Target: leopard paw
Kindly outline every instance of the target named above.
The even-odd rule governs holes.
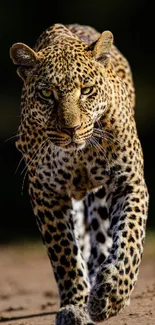
[[[118,285],[123,281],[119,274],[118,269],[113,265],[108,265],[105,269],[103,268],[101,273],[97,275],[96,282],[91,291],[89,296],[88,305],[89,314],[92,320],[96,322],[99,322],[117,314],[129,303],[129,291],[125,288],[122,289],[122,286]]]
[[[60,308],[59,312],[57,313],[56,320],[56,325],[91,325],[95,324],[90,318],[86,308],[86,306],[82,307],[80,307],[73,305],[67,305],[67,306]]]

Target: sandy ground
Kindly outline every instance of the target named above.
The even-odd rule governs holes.
[[[0,323],[8,325],[50,325],[54,324],[55,316],[59,306],[56,284],[51,271],[51,267],[43,245],[39,244],[22,243],[22,245],[6,246],[0,246]],[[155,241],[149,241],[145,245],[145,251],[140,271],[139,279],[135,290],[132,295],[131,304],[119,315],[103,322],[106,325],[155,325]]]

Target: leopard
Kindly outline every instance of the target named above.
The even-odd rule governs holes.
[[[149,196],[144,173],[144,156],[136,125],[135,112],[135,88],[131,68],[127,59],[115,46],[113,33],[107,29],[101,33],[89,26],[76,24],[65,25],[58,23],[46,29],[39,37],[33,48],[23,43],[17,42],[10,49],[10,56],[17,68],[17,72],[23,83],[21,99],[21,115],[17,135],[16,145],[25,162],[30,200],[37,224],[51,264],[57,285],[60,303],[55,322],[56,325],[89,325],[106,320],[118,314],[129,304],[131,295],[137,282],[145,242],[149,200]]]

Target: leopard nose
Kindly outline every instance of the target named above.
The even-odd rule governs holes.
[[[61,131],[65,133],[66,133],[72,137],[74,136],[76,131],[81,127],[81,125],[77,125],[75,126],[70,128],[66,127],[68,128],[62,128]]]

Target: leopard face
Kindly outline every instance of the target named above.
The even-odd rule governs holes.
[[[20,76],[24,79],[25,87],[24,100],[27,103],[24,114],[39,124],[46,135],[54,145],[61,147],[65,150],[77,149],[81,149],[93,142],[98,122],[100,118],[111,104],[112,96],[108,96],[113,92],[113,85],[109,79],[107,71],[109,67],[108,62],[108,53],[112,44],[112,34],[109,32],[104,32],[101,36],[98,42],[90,46],[79,40],[74,37],[57,38],[47,47],[37,52],[34,51],[22,43],[18,43],[13,46],[11,50],[11,55],[15,63],[20,65],[18,72]]]

